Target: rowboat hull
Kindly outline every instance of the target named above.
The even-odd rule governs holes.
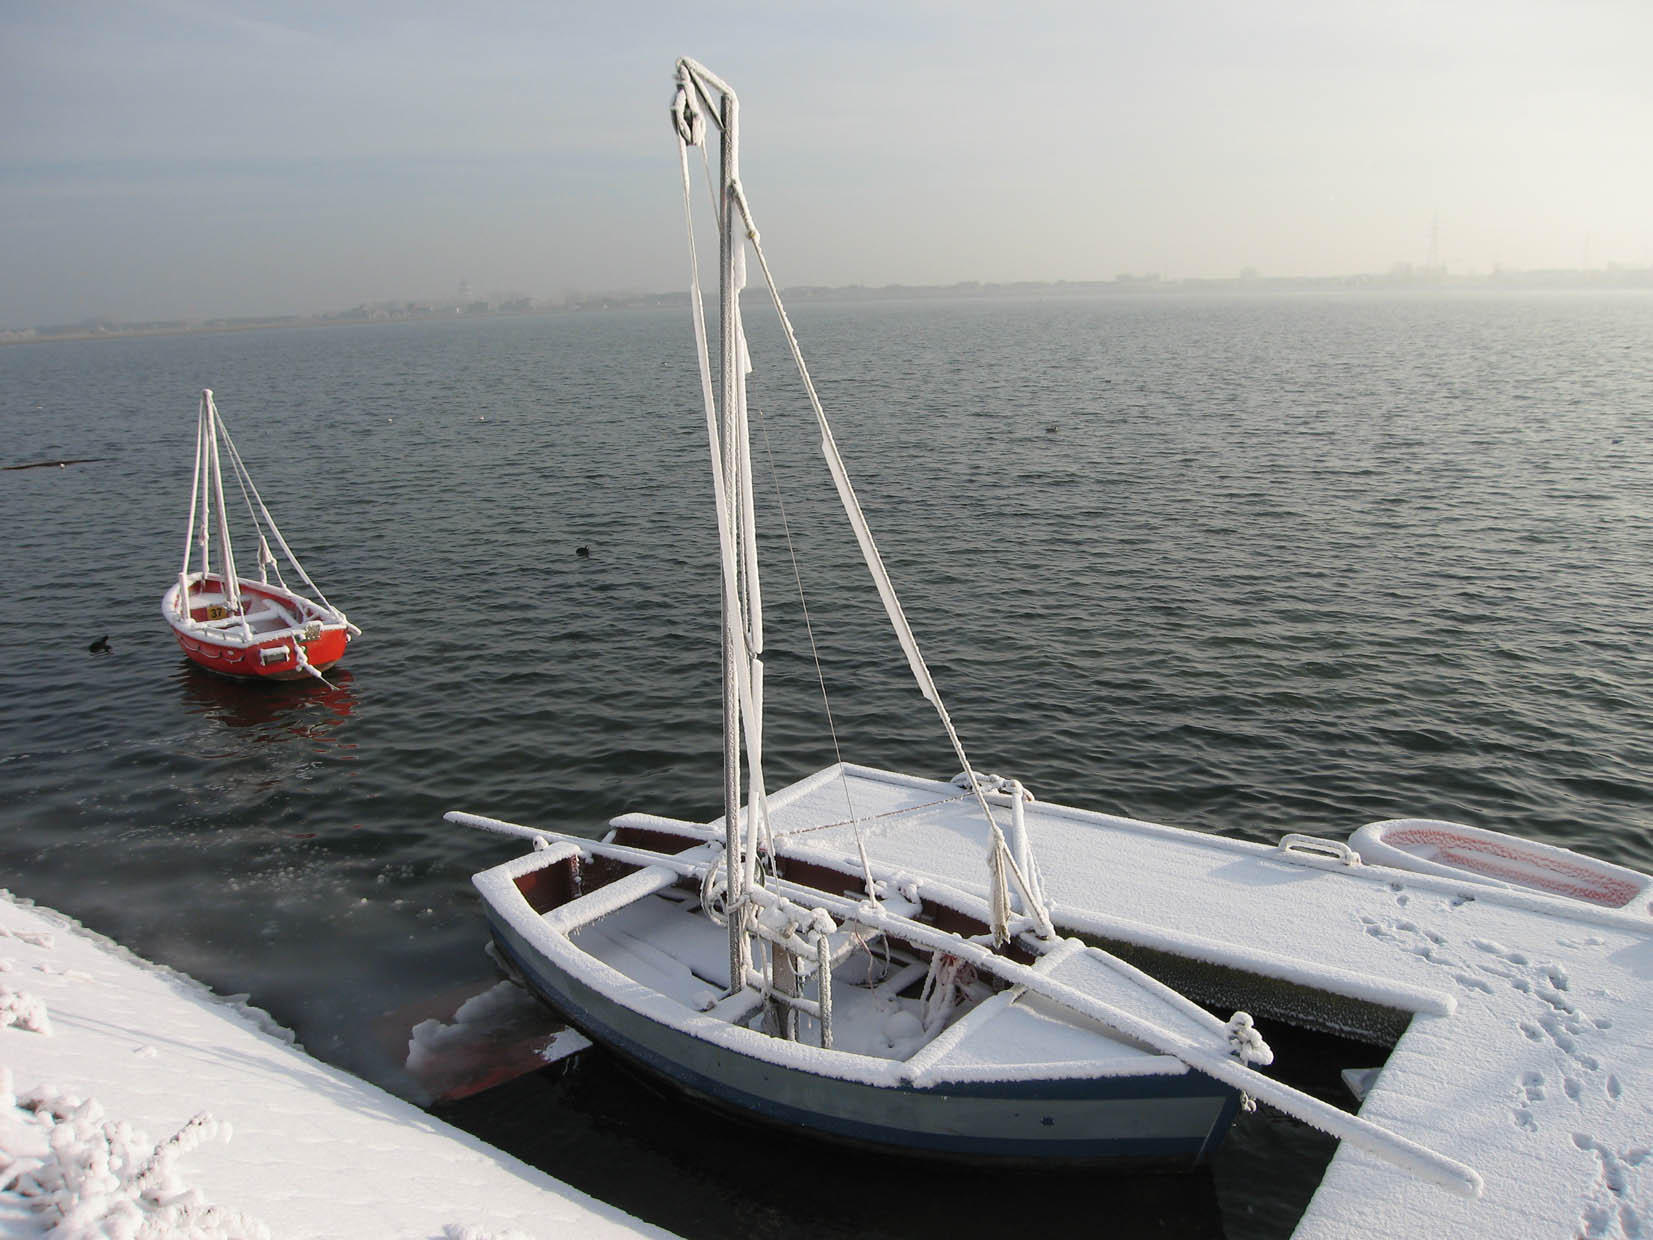
[[[322,673],[342,659],[351,638],[351,629],[342,614],[295,593],[265,583],[240,579],[243,614],[231,615],[226,608],[221,578],[190,574],[187,610],[179,604],[179,586],[175,583],[162,598],[162,611],[184,655],[197,665],[218,675],[243,680],[289,681],[311,678],[306,666]]]
[[[1566,849],[1461,824],[1427,819],[1393,819],[1368,824],[1355,831],[1348,842],[1363,861],[1423,873],[1463,878],[1536,891],[1614,909],[1645,913],[1653,912],[1653,877]]]
[[[569,934],[550,931],[515,881],[534,870],[555,869],[542,852],[476,876],[496,943],[527,986],[588,1037],[689,1098],[719,1110],[812,1137],[904,1154],[1009,1164],[1070,1162],[1173,1166],[1199,1165],[1217,1149],[1239,1106],[1238,1092],[1197,1072],[1182,1069],[1037,1075],[1007,1071],[1000,1078],[925,1084],[902,1079],[899,1062],[851,1063],[864,1057],[790,1043],[684,1009],[661,1019],[665,998],[613,969],[595,966]],[[529,887],[566,889],[568,881],[533,875]],[[1143,1062],[1164,1063],[1160,1056],[1143,1054]],[[558,910],[572,915],[578,899]]]

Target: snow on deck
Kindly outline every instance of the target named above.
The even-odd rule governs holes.
[[[1469,1201],[1406,1175],[1374,1157],[1342,1145],[1295,1234],[1301,1240],[1390,1240],[1400,1236],[1653,1238],[1653,918],[1645,906],[1617,913],[1554,897],[1280,851],[1276,848],[1035,802],[1027,807],[1027,828],[1057,922],[1065,928],[1409,1012],[1409,1021],[1359,1114],[1474,1167],[1486,1181],[1483,1197]],[[877,861],[982,894],[986,832],[977,809],[949,785],[850,767],[848,780],[869,854]],[[786,844],[853,863],[855,841],[846,819],[844,780],[832,767],[770,797],[776,833],[798,832]]]
[[[86,1237],[136,1234],[140,1222],[162,1234],[200,1237],[404,1237],[485,1240],[670,1236],[580,1193],[355,1077],[310,1059],[258,1012],[233,1005],[179,974],[144,962],[57,914],[22,903],[0,890],[0,1236]]]

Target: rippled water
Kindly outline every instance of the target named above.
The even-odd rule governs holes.
[[[0,882],[228,992],[248,992],[324,1057],[405,1092],[397,1011],[487,973],[470,874],[515,850],[440,822],[455,807],[589,833],[629,808],[707,819],[720,811],[715,560],[705,448],[685,315],[643,312],[24,345],[0,349],[1,464],[95,456],[91,464],[0,473]],[[794,314],[859,491],[956,723],[981,766],[1018,775],[1045,798],[1269,842],[1287,830],[1341,836],[1372,818],[1418,814],[1508,830],[1652,870],[1653,628],[1653,297],[1554,294],[1189,297],[804,305]],[[197,391],[210,385],[254,476],[310,571],[364,630],[330,688],[224,684],[185,665],[158,612],[182,553]],[[946,776],[954,764],[908,682],[832,504],[804,407],[755,326],[761,461],[780,479],[846,758]],[[575,1152],[545,1156],[558,1172],[601,1191],[607,1175],[583,1149],[678,1169],[691,1196],[704,1126],[595,1066],[547,1089],[532,1122]],[[777,782],[831,761],[783,542],[769,538],[770,765]],[[1281,1234],[1304,1193],[1295,1134],[1259,1121],[1237,1131],[1210,1215],[1233,1236]],[[696,1210],[654,1202],[655,1218],[691,1229]],[[1161,1234],[1148,1189],[1136,1234]]]

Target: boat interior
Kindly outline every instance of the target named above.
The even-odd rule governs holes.
[[[320,614],[301,599],[279,595],[254,583],[242,582],[239,609],[223,592],[219,581],[210,578],[206,582],[192,583],[190,590],[190,618],[195,626],[208,630],[238,630],[244,622],[256,635],[264,636],[299,628],[313,619],[321,619]]]
[[[1181,1064],[1142,1042],[979,971],[960,960],[883,932],[842,922],[827,939],[830,1049],[901,1064],[902,1075],[916,1085],[993,1074],[1006,1068],[1069,1065],[1071,1074],[1124,1076],[1183,1071]],[[519,875],[514,882],[524,901],[585,953],[625,977],[698,1013],[809,1045],[822,1045],[819,971],[808,957],[783,962],[788,953],[767,945],[759,949],[745,987],[730,994],[728,930],[704,910],[697,883],[601,857],[550,861],[547,865]],[[1226,1037],[1220,1020],[1174,997],[1144,991],[1142,977],[1131,967],[1069,939],[1042,956],[1013,941],[1008,954],[1098,1001],[1150,1014],[1191,1041],[1208,1044]],[[985,935],[987,925],[947,905],[890,894],[883,902],[887,912],[973,937]],[[782,857],[776,867],[787,880],[855,899],[855,876]],[[635,845],[643,838],[680,850],[690,841],[663,833],[622,829],[615,836]]]

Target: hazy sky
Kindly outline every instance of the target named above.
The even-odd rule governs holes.
[[[498,0],[428,3],[0,0],[0,327],[71,321],[327,311],[371,300],[452,296],[464,280],[475,294],[677,289],[685,282],[675,151],[666,116],[674,58],[691,54],[732,82],[743,99],[743,177],[782,284],[1108,279],[1123,271],[1176,275],[1356,273],[1427,261],[1436,219],[1440,259],[1455,271],[1653,262],[1653,0],[1081,0],[1075,3],[610,3]]]

